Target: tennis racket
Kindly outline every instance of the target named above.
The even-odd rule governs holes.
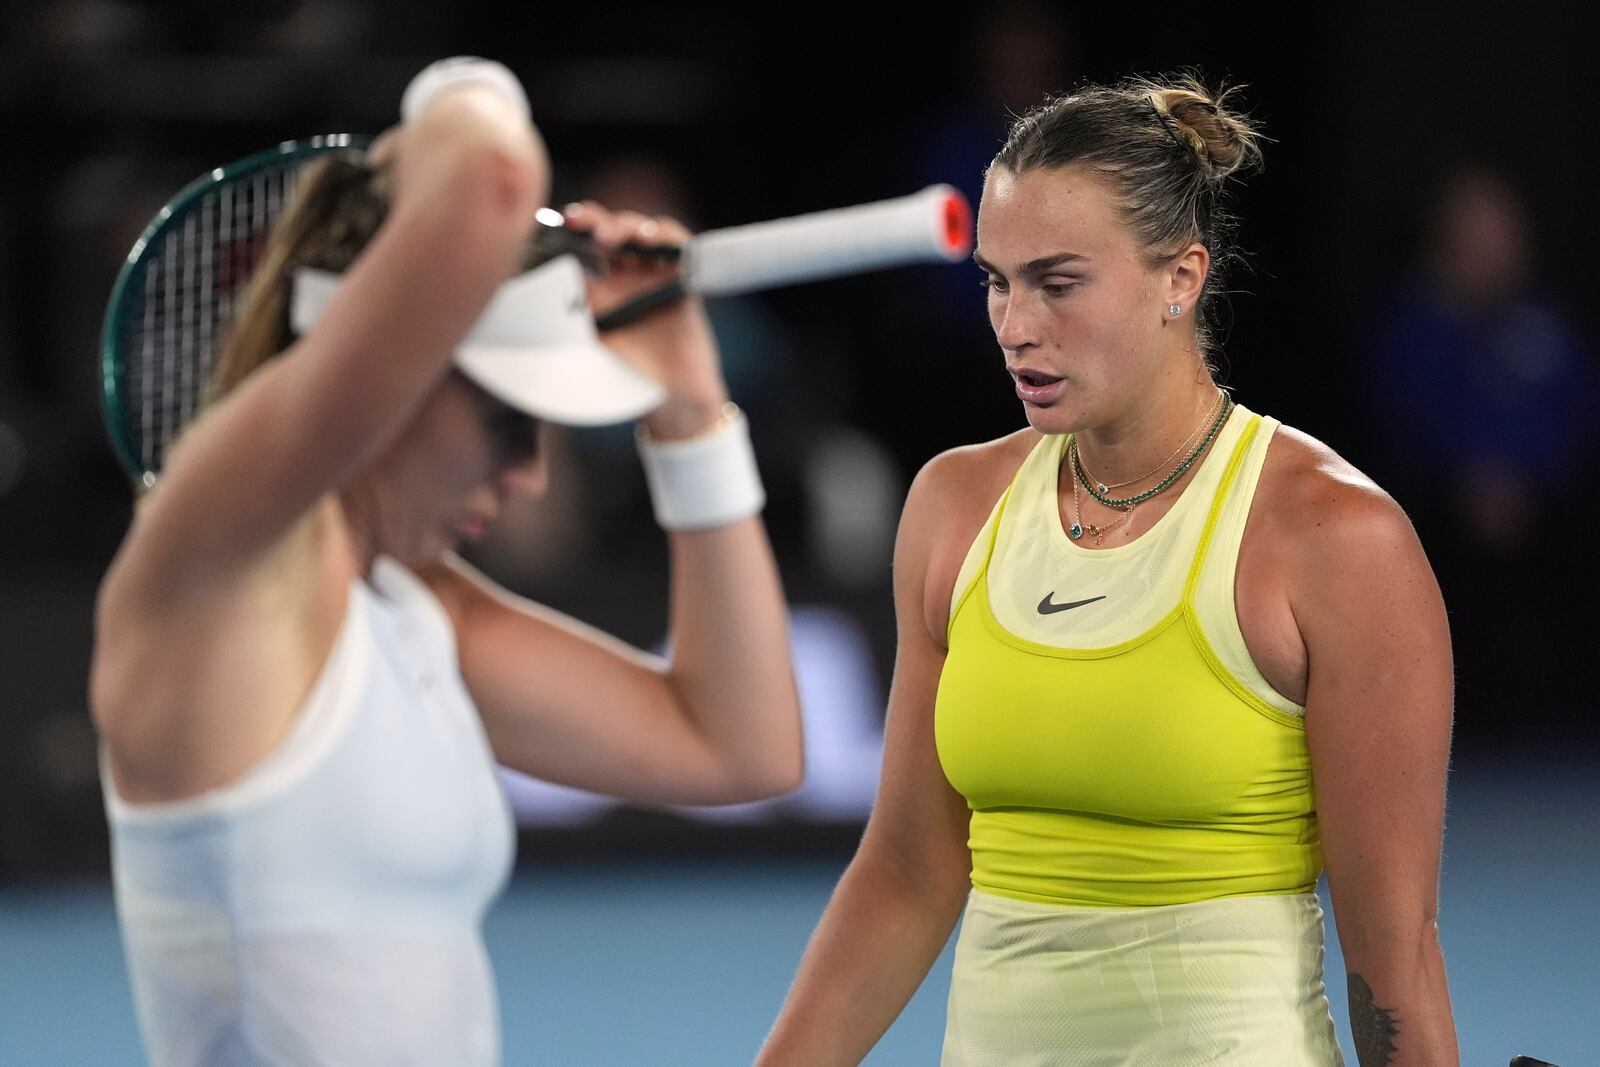
[[[114,285],[101,337],[102,399],[108,433],[120,462],[139,486],[153,486],[170,447],[200,411],[238,309],[274,226],[290,203],[299,174],[307,163],[330,151],[364,148],[369,139],[344,133],[288,142],[213,170],[186,186],[160,211],[135,244]],[[598,319],[600,330],[615,329],[689,293],[722,296],[921,261],[954,261],[970,249],[971,212],[962,194],[947,186],[934,186],[908,197],[702,233],[683,246],[624,247],[640,255],[683,262],[678,280],[635,298]],[[553,252],[572,251],[593,270],[604,267],[587,236],[564,228],[559,212],[541,211],[539,240]]]
[[[109,438],[122,465],[140,486],[151,487],[171,445],[198,413],[235,315],[273,227],[292,197],[299,173],[307,162],[330,151],[364,148],[367,138],[342,134],[287,142],[208,172],[186,186],[158,212],[133,246],[115,282],[101,334],[102,405]]]
[[[678,278],[663,287],[640,294],[596,320],[601,332],[622,326],[688,294],[711,296],[733,295],[920,262],[954,262],[966,257],[972,245],[972,214],[964,195],[949,185],[937,184],[908,196],[706,232],[693,236],[680,250],[664,245],[660,253],[678,255],[683,264]]]

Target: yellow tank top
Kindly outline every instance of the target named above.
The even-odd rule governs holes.
[[[1168,513],[1132,543],[1105,550],[1087,550],[1068,539],[1057,506],[1057,481],[1068,437],[1046,436],[1027,458],[972,547],[956,584],[946,659],[936,698],[935,739],[944,774],[970,804],[974,888],[1018,900],[1090,906],[1171,905],[1212,899],[1310,892],[1322,867],[1302,708],[1272,690],[1251,661],[1237,623],[1233,590],[1238,548],[1265,454],[1278,423],[1236,407],[1195,477]]]

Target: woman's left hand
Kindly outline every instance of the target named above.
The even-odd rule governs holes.
[[[690,296],[604,335],[605,345],[666,387],[667,400],[643,419],[648,430],[657,439],[690,437],[718,420],[728,399],[713,333],[700,298]],[[593,201],[566,206],[563,213],[571,230],[590,233],[608,262],[606,274],[588,279],[589,300],[597,318],[637,295],[670,283],[678,274],[679,264],[621,251],[624,244],[648,247],[685,244],[691,235],[681,223],[669,218],[653,218],[634,212],[612,212]]]

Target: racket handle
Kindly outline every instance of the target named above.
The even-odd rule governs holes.
[[[948,185],[935,185],[910,196],[761,223],[703,232],[683,246],[622,246],[621,250],[665,261],[681,257],[684,266],[678,280],[635,297],[595,320],[600,333],[624,326],[691,293],[710,296],[729,295],[924,261],[952,262],[966,256],[971,245],[971,212],[963,194]],[[556,215],[546,224],[560,228]]]
[[[630,253],[643,259],[667,262],[676,262],[681,259],[684,251],[683,247],[679,245],[659,245],[645,246],[629,241],[619,246],[618,251],[626,253]]]
[[[626,301],[609,312],[596,318],[595,325],[598,332],[602,333],[627,325],[644,317],[656,310],[676,302],[687,294],[681,281],[676,280],[663,286],[643,292]]]
[[[537,217],[539,232],[535,240],[552,256],[564,253],[575,254],[588,271],[595,273],[603,272],[606,253],[601,251],[590,232],[569,227],[561,213],[550,208],[541,208]],[[643,245],[629,240],[608,254],[628,253],[643,259],[674,264],[683,257],[683,246],[675,244]]]
[[[754,224],[704,232],[689,241],[684,251],[683,274],[686,290],[706,296],[731,295],[919,262],[961,260],[971,247],[971,209],[962,193],[947,185],[935,185],[910,196]]]
[[[731,295],[912,263],[932,261],[955,262],[967,256],[971,246],[971,210],[963,194],[949,185],[932,185],[917,194],[855,206],[704,232],[682,246],[624,244],[617,250],[660,261],[682,260],[684,290],[705,296]],[[585,236],[566,228],[558,212],[541,213],[540,223],[577,245]]]

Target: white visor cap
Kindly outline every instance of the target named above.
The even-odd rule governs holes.
[[[474,382],[507,405],[551,422],[580,426],[606,425],[635,419],[662,404],[665,389],[600,343],[588,302],[582,267],[573,255],[562,255],[503,284],[469,333],[456,347],[455,365]],[[326,309],[343,277],[337,274],[303,267],[295,272],[291,324],[296,333],[304,334]]]

